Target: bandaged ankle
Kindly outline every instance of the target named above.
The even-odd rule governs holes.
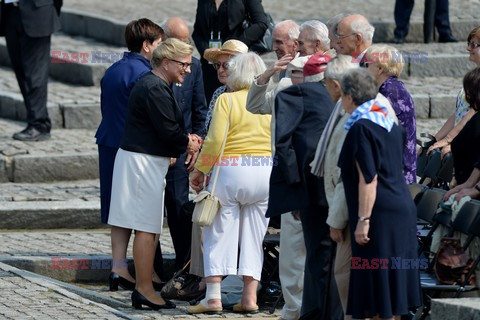
[[[207,283],[206,285],[206,289],[205,302],[207,302],[210,300],[221,299],[221,283],[219,282],[217,283]]]

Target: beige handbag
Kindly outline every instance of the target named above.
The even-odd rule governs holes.
[[[220,166],[217,166],[217,169],[214,178],[211,192],[204,190],[197,195],[193,201],[195,204],[195,206],[192,217],[192,222],[197,224],[201,226],[209,226],[213,223],[214,219],[218,212],[221,206],[218,198],[214,194],[216,186],[218,175],[220,170]],[[232,106],[231,96],[228,94],[229,102],[229,114],[224,138],[219,159],[221,161],[223,154],[226,142],[228,132],[230,124],[230,117]]]

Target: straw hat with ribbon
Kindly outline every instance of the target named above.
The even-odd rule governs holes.
[[[242,53],[248,53],[248,47],[242,42],[238,40],[228,40],[222,45],[221,49],[215,48],[210,48],[205,50],[204,54],[204,58],[208,61],[213,63],[217,62],[218,56],[223,55],[234,55]]]

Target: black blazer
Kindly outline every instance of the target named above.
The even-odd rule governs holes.
[[[124,136],[120,144],[120,148],[128,151],[158,156],[177,158],[186,151],[189,139],[185,131],[184,124],[183,115],[175,100],[172,90],[166,82],[151,72],[148,72],[137,81],[130,94],[128,105],[128,112]]]
[[[311,207],[328,206],[324,191],[323,178],[319,178],[311,174],[309,165],[313,160],[318,142],[325,126],[333,109],[334,105],[323,84],[317,82],[295,85],[281,91],[277,95],[275,101],[275,121],[276,125],[275,138],[275,157],[278,164],[273,167],[270,179],[269,201],[266,216],[270,217],[296,210],[304,210]]]
[[[60,29],[60,25],[59,16],[61,8],[63,4],[63,0],[20,0],[18,7],[20,11],[21,21],[24,29],[27,36],[35,38],[48,36]],[[3,20],[2,15],[4,12],[4,3],[2,0],[0,11],[0,35],[4,35],[4,27],[2,21]]]
[[[229,35],[222,35],[222,43],[230,39],[240,40],[249,46],[262,38],[267,28],[267,20],[261,0],[224,0],[227,4]],[[198,0],[196,15],[192,37],[198,50],[202,57],[204,52],[208,47],[212,29],[210,15],[210,11],[211,5],[214,0]],[[244,30],[242,24],[248,15],[250,18],[251,23],[250,27]]]

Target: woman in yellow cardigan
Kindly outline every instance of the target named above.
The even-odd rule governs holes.
[[[189,313],[222,312],[220,283],[224,275],[236,275],[243,276],[244,286],[241,303],[233,307],[236,312],[256,312],[258,308],[256,298],[256,292],[260,278],[263,261],[262,242],[268,226],[268,220],[265,216],[268,202],[269,182],[271,168],[274,162],[271,156],[270,131],[271,116],[252,114],[246,110],[246,102],[248,91],[256,75],[261,74],[266,68],[261,58],[253,52],[235,56],[229,63],[229,74],[227,85],[232,91],[221,95],[217,100],[213,113],[211,125],[202,150],[189,183],[195,191],[202,190],[205,175],[213,171],[212,177],[220,169],[214,195],[220,199],[221,207],[212,225],[204,228],[204,261],[207,284],[206,297],[199,304],[188,309]],[[219,162],[216,161],[220,155],[225,133],[227,136],[223,156]],[[240,255],[236,249],[240,247]],[[230,123],[227,131],[228,118]],[[211,191],[211,184],[207,187]]]

